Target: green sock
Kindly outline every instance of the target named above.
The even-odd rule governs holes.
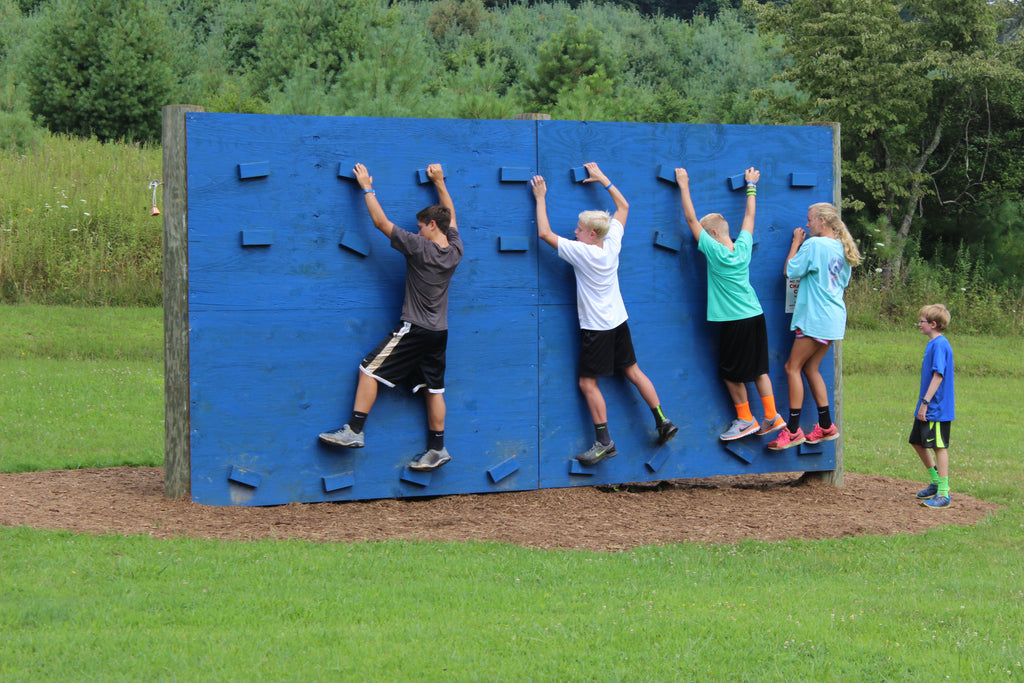
[[[941,497],[949,497],[949,480],[948,476],[946,477],[940,477],[937,482],[938,486],[938,490],[937,495]]]
[[[932,467],[927,469],[929,476],[930,474],[931,483],[938,485],[940,480],[936,467]]]

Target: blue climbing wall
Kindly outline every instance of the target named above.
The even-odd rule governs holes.
[[[716,437],[735,415],[715,369],[717,341],[705,318],[705,262],[683,221],[673,168],[686,165],[698,214],[721,212],[737,235],[745,203],[741,172],[752,164],[761,170],[751,278],[767,315],[775,396],[783,413],[787,406],[783,365],[792,343],[782,270],[794,226],[803,226],[810,203],[833,200],[833,129],[808,127],[303,117],[189,113],[187,117],[191,494],[194,501],[216,505],[255,505],[417,496],[615,483],[746,473],[831,470],[836,467],[833,442],[773,453],[759,436],[724,444]],[[415,212],[437,199],[424,171],[432,161],[443,164],[466,250],[450,289],[446,444],[454,460],[434,473],[415,473],[405,467],[426,446],[425,410],[421,399],[400,388],[382,390],[366,425],[366,448],[346,451],[321,445],[316,434],[344,424],[351,410],[360,359],[398,322],[404,288],[404,259],[372,225],[350,170],[356,162],[366,163],[387,216],[398,226],[415,231]],[[593,425],[577,387],[578,337],[573,270],[537,239],[530,177],[537,171],[547,178],[549,214],[554,231],[571,239],[579,210],[614,207],[603,187],[580,183],[583,162],[595,160],[631,202],[619,274],[640,366],[654,382],[667,415],[681,427],[676,439],[658,448],[651,414],[632,385],[621,377],[600,379],[620,456],[586,468],[573,459],[593,442]],[[831,353],[821,365],[829,388],[833,385]],[[808,392],[805,407],[808,429],[816,413]],[[751,384],[751,406],[760,418],[760,403]]]

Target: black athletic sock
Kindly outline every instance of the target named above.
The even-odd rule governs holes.
[[[801,410],[797,409],[795,410],[791,409],[787,423],[787,430],[791,433],[795,433],[800,427],[800,422]]]
[[[428,450],[437,450],[439,451],[444,448],[444,430],[436,431],[430,430],[428,434]]]
[[[829,429],[832,425],[832,421],[829,406],[827,405],[823,407],[818,406],[818,418],[819,424],[823,430]]]
[[[650,409],[655,419],[656,423],[656,428],[661,426],[661,425],[666,419],[662,411],[661,406],[659,406]]]
[[[610,434],[608,428],[607,423],[603,423],[599,424],[595,424],[596,441],[602,445],[608,445],[611,441]]]
[[[349,424],[351,430],[356,433],[362,433],[368,414],[363,412],[353,411]]]

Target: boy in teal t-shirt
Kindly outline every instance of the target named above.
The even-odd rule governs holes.
[[[719,327],[719,375],[729,391],[737,416],[728,429],[719,436],[721,440],[728,441],[754,434],[765,435],[773,433],[785,426],[785,421],[776,409],[772,385],[769,375],[767,331],[763,310],[749,279],[756,200],[756,185],[761,174],[751,166],[744,175],[747,186],[746,210],[740,232],[735,242],[730,239],[728,223],[721,214],[709,214],[698,221],[690,194],[686,169],[676,168],[675,174],[680,190],[685,219],[698,245],[698,249],[707,259],[708,286],[707,319]],[[765,419],[760,425],[753,417],[747,395],[746,382],[753,382],[761,398]]]

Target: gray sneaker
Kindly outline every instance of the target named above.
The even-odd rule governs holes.
[[[350,448],[362,448],[365,444],[364,432],[355,433],[346,423],[342,428],[334,431],[319,434],[319,440],[325,443]]]
[[[730,427],[724,432],[720,434],[720,440],[725,441],[735,440],[758,432],[760,428],[759,423],[755,420],[747,421],[736,418],[732,423]]]
[[[580,464],[590,466],[619,454],[613,441],[606,445],[603,445],[599,442],[595,442],[587,451],[577,456],[576,459]]]
[[[418,458],[408,465],[409,469],[419,471],[431,471],[440,467],[449,462],[451,458],[446,448],[443,447],[439,450],[433,449],[429,449],[419,456]]]

